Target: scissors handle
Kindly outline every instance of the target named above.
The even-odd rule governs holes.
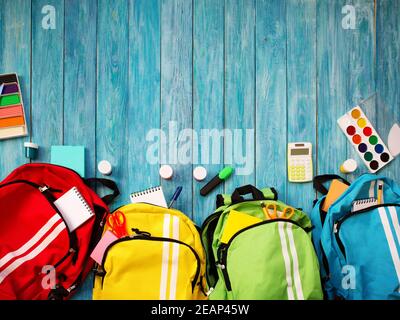
[[[289,220],[290,219],[291,219],[295,212],[293,208],[291,207],[285,207],[282,213],[282,217],[281,218]]]
[[[267,207],[267,209],[268,215],[270,219],[276,219],[278,218],[278,214],[277,207],[275,204],[269,204]],[[272,210],[272,214],[271,212]]]
[[[109,216],[107,220],[107,224],[111,229],[115,235],[116,234],[120,238],[128,235],[127,231],[126,230],[126,219],[125,215],[122,212],[118,211],[113,214]]]
[[[261,203],[262,208],[266,219],[270,220],[275,219],[278,217],[277,214],[277,208],[275,204],[271,204],[265,205],[265,203]],[[270,213],[270,210],[272,210],[272,213]]]

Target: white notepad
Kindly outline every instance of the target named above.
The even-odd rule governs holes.
[[[165,198],[162,187],[158,186],[159,187],[154,187],[141,191],[132,193],[130,196],[132,204],[133,203],[146,203],[155,205],[167,208],[167,204]]]
[[[94,213],[86,201],[76,187],[75,186],[57,200],[54,203],[60,212],[69,228],[69,231],[73,231],[95,215]]]
[[[378,200],[375,198],[366,198],[368,199],[363,199],[355,201],[352,204],[352,212],[353,212],[366,209],[370,207],[372,207],[378,205]]]

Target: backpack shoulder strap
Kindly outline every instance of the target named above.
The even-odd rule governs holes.
[[[217,195],[216,207],[219,208],[223,206],[228,206],[242,202],[247,200],[243,196],[251,194],[250,200],[278,200],[278,195],[277,191],[273,188],[268,188],[258,189],[252,185],[246,185],[235,189],[232,195],[225,194],[221,194]]]
[[[314,177],[313,181],[313,185],[314,189],[323,195],[327,195],[328,191],[328,189],[323,184],[331,181],[335,179],[337,179],[348,185],[350,185],[350,183],[345,179],[340,176],[333,174],[328,174],[324,175],[319,175]]]

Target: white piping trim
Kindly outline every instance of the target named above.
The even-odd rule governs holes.
[[[66,229],[66,225],[64,223],[60,223],[38,246],[28,254],[16,260],[1,272],[0,273],[0,284],[2,283],[5,278],[19,267],[24,263],[34,258],[47,248],[50,243],[55,239],[56,239],[61,232],[65,229]]]
[[[166,241],[163,242],[162,262],[161,269],[160,290],[160,300],[166,300],[167,296],[167,282],[168,278],[169,256],[169,247],[170,243]],[[164,220],[163,231],[163,237],[168,238],[169,238],[170,230],[170,218],[171,218],[170,214],[165,214]]]
[[[289,240],[290,250],[293,261],[294,275],[294,279],[297,296],[298,301],[299,300],[304,300],[304,298],[301,281],[299,270],[299,266],[298,257],[293,235],[292,224],[288,224],[287,227],[287,232]]]
[[[5,255],[4,257],[0,259],[0,268],[2,267],[11,260],[16,257],[20,256],[25,253],[29,250],[52,228],[61,218],[58,214],[55,214],[54,216],[50,218],[36,234],[28,241],[18,249]]]
[[[394,207],[389,207],[389,212],[391,216],[392,224],[393,224],[397,239],[399,246],[400,244],[400,226],[397,214],[396,208]]]
[[[175,300],[176,298],[176,293],[178,276],[179,258],[179,246],[181,246],[177,243],[173,243],[172,248],[172,266],[170,282],[170,294],[169,299],[171,300]],[[179,219],[176,215],[173,218],[173,233],[172,238],[176,240],[179,240]]]
[[[393,235],[390,227],[388,218],[385,209],[382,207],[378,208],[378,209],[381,220],[384,230],[387,241],[392,258],[394,266],[399,282],[400,284],[400,259],[397,250]]]
[[[284,226],[286,225],[282,222],[278,222],[278,229],[281,242],[282,252],[284,260],[285,267],[286,273],[287,288],[288,300],[295,300],[294,296],[292,279],[291,272],[291,266],[290,259],[287,247],[287,243],[286,238],[284,231]]]

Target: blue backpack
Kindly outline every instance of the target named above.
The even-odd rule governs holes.
[[[394,299],[400,299],[400,227],[399,223],[400,207],[400,186],[390,179],[370,174],[365,174],[356,179],[344,193],[329,207],[328,212],[324,212],[322,208],[325,196],[315,201],[311,215],[311,219],[314,226],[313,235],[314,244],[320,264],[321,272],[325,293],[328,299],[345,299],[352,300],[371,299],[375,300]],[[326,196],[328,191],[323,184],[334,179],[339,179],[350,185],[347,181],[336,175],[324,175],[315,177],[314,186],[317,191]],[[378,199],[379,185],[382,189],[380,205],[373,198]],[[357,205],[353,211],[353,204]]]

